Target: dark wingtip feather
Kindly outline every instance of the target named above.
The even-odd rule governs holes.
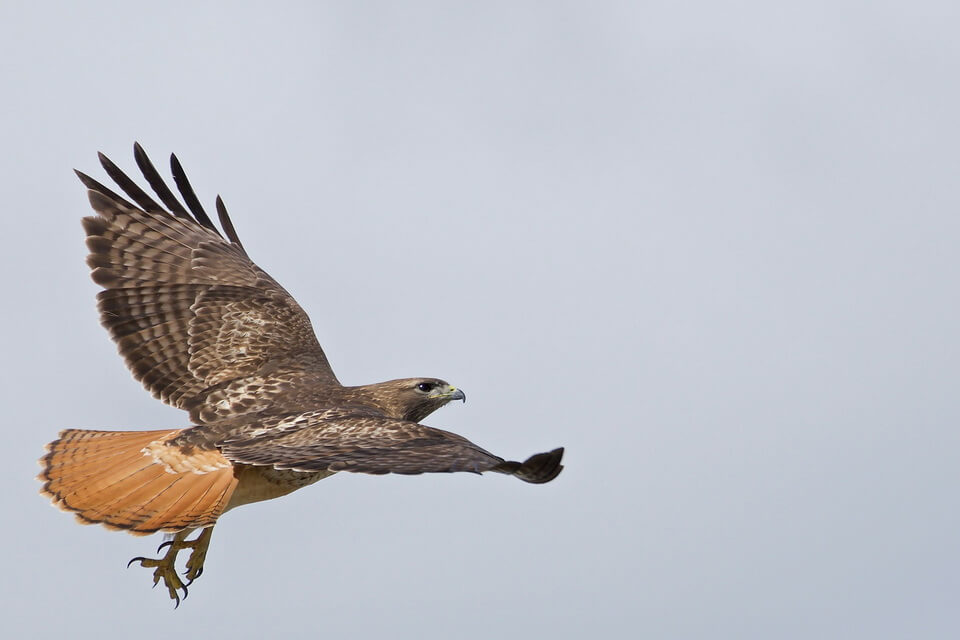
[[[556,478],[563,469],[562,460],[564,449],[561,447],[545,453],[535,454],[522,463],[511,461],[503,462],[492,470],[513,475],[527,482],[538,484],[546,483]]]
[[[175,154],[171,154],[170,160],[172,173],[176,184],[187,205],[198,223],[207,228],[222,236],[203,208],[185,173],[180,163]]]
[[[231,242],[237,245],[242,249],[242,243],[241,243],[230,218],[224,203],[220,195],[217,195],[216,200],[216,207],[220,223],[224,231]]]
[[[134,142],[134,154],[135,160],[144,177],[161,200],[166,206],[175,216],[183,218],[190,219],[190,215],[166,184],[142,147],[138,142]]]
[[[74,172],[82,183],[89,189],[93,189],[97,186],[103,186],[95,180],[86,174],[74,168]]]
[[[221,232],[204,210],[177,157],[171,153],[170,162],[174,180],[189,210],[185,208],[164,181],[139,142],[134,142],[134,156],[137,164],[144,177],[166,208],[155,201],[102,152],[98,152],[98,158],[105,171],[136,204],[134,204],[81,171],[74,170],[79,179],[90,192],[91,204],[101,214],[118,207],[133,209],[139,208],[149,213],[177,217],[194,222],[223,238],[225,233],[228,240],[245,253],[222,199],[218,194],[216,201],[216,208],[223,232]],[[103,197],[94,197],[94,193]]]
[[[134,205],[105,186],[96,180],[80,171],[75,169],[74,172],[90,193],[98,193],[115,202],[129,208],[135,208]]]
[[[166,213],[166,211],[158,204],[102,152],[98,152],[98,157],[102,166],[107,173],[121,189],[145,211],[155,213]]]

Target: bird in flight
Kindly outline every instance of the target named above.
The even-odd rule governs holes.
[[[343,386],[335,376],[305,313],[289,293],[248,258],[220,197],[215,200],[220,230],[204,210],[175,155],[171,156],[171,172],[183,203],[172,192],[139,144],[134,145],[135,162],[161,205],[101,153],[99,158],[104,170],[133,203],[84,173],[77,172],[96,214],[83,219],[92,279],[104,289],[97,295],[100,318],[136,379],[157,399],[189,412],[192,427],[147,431],[62,430],[40,461],[44,494],[83,523],[96,523],[138,535],[166,532],[174,535],[157,550],[168,549],[160,558],[139,557],[129,561],[154,570],[154,587],[162,580],[176,606],[202,572],[214,525],[225,512],[241,505],[280,497],[338,472],[418,474],[432,472],[499,472],[532,483],[550,482],[561,472],[562,447],[519,462],[504,460],[459,435],[420,424],[423,419],[451,401],[466,399],[463,391],[438,378],[408,378],[357,386]],[[176,569],[177,554],[190,549],[182,579]]]

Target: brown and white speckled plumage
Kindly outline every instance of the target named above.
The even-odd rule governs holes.
[[[159,400],[188,412],[195,427],[152,432],[116,432],[67,429],[48,448],[40,478],[54,503],[77,514],[78,520],[144,534],[160,531],[179,531],[165,559],[139,559],[144,566],[156,567],[154,581],[164,580],[172,599],[187,591],[172,567],[179,549],[193,548],[186,575],[190,581],[200,575],[212,525],[229,508],[283,495],[339,471],[370,473],[501,472],[536,484],[550,481],[561,471],[562,448],[533,456],[523,463],[505,461],[458,435],[418,424],[424,417],[464,393],[436,378],[411,378],[353,387],[342,386],[335,376],[303,310],[285,290],[249,259],[218,196],[216,206],[223,235],[204,211],[175,156],[171,156],[171,170],[186,207],[172,193],[139,145],[133,147],[137,165],[163,205],[156,202],[101,153],[101,165],[133,203],[79,171],[96,215],[84,219],[92,278],[105,289],[97,295],[101,319],[134,376]],[[186,541],[188,531],[205,527],[198,540]]]

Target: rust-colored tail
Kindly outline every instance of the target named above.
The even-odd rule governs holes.
[[[47,446],[48,454],[39,461],[44,468],[38,478],[45,484],[42,490],[60,508],[74,512],[81,523],[98,523],[139,535],[144,535],[160,531],[175,531],[212,525],[223,512],[237,483],[231,464],[216,451],[186,451],[166,443],[182,430],[142,431],[99,431],[68,429],[61,432],[58,439]]]

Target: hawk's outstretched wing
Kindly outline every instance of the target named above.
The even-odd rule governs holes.
[[[187,431],[170,444],[215,444],[225,458],[233,462],[302,472],[343,471],[376,474],[416,474],[438,472],[476,472],[493,471],[510,474],[532,483],[548,482],[560,473],[563,448],[535,455],[523,463],[507,461],[485,450],[459,435],[408,421],[393,419],[360,407],[336,407],[328,409],[260,419],[254,424],[216,424]]]
[[[206,422],[269,408],[287,412],[304,408],[298,401],[297,390],[338,384],[303,310],[281,286],[250,260],[240,242],[219,196],[215,202],[225,239],[202,208],[175,155],[170,157],[174,180],[187,206],[183,206],[164,182],[138,143],[134,148],[137,165],[165,207],[156,202],[101,153],[100,160],[107,173],[136,204],[131,203],[83,173],[76,172],[88,190],[91,203],[98,215],[84,219],[92,278],[105,289],[98,296],[102,324],[108,329],[132,373],[154,396],[171,405],[190,411],[194,421]]]

